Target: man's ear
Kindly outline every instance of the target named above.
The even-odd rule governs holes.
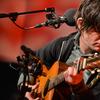
[[[83,25],[83,18],[81,17],[79,17],[76,22],[78,29],[81,29]]]

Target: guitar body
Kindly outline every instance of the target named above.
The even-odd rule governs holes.
[[[57,60],[49,70],[48,71],[45,65],[43,65],[43,73],[45,73],[45,76],[42,75],[37,78],[37,82],[38,80],[40,82],[38,90],[38,93],[41,95],[42,99],[43,100],[66,100],[63,98],[67,96],[65,95],[69,93],[68,89],[66,89],[67,85],[66,83],[62,82],[60,82],[62,83],[56,86],[57,87],[51,86],[50,88],[49,84],[51,83],[53,84],[55,83],[52,83],[52,79],[53,81],[57,81],[57,80],[53,80],[53,78],[56,79],[55,78],[58,74],[62,72],[66,69],[67,69],[67,66],[64,64],[58,61]],[[58,98],[60,99],[57,99]]]

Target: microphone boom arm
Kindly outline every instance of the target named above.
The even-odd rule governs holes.
[[[47,12],[55,12],[55,8],[53,7],[49,8],[46,8],[42,10],[31,11],[25,12],[19,12],[21,13],[16,12],[8,13],[9,14],[2,13],[0,14],[0,18],[12,17],[16,17],[16,19],[18,15],[29,14],[34,13]]]

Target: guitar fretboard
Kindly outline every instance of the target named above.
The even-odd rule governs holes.
[[[64,81],[64,75],[62,71],[60,74],[55,77],[50,79],[50,84],[49,82],[48,90],[52,89],[53,88],[59,84]]]

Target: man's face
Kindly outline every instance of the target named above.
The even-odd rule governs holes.
[[[86,46],[90,49],[100,52],[100,32],[97,32],[93,29],[89,29],[91,30],[85,31],[83,32],[82,35],[84,42],[85,46]]]

